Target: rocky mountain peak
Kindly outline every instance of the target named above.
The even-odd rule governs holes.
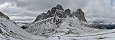
[[[52,11],[53,13],[56,11],[56,7],[54,7],[51,9],[51,13]]]
[[[86,21],[84,13],[81,9],[77,9],[77,11],[72,13],[74,14],[73,15],[79,19],[81,21]]]
[[[86,21],[84,14],[84,13],[81,9],[77,9],[77,11],[72,13],[71,14],[71,10],[70,9],[66,9],[64,10],[62,6],[59,4],[57,6],[52,8],[52,9],[47,11],[47,13],[44,13],[40,15],[38,15],[35,21],[37,21],[45,19],[52,17],[56,16],[55,15],[59,17],[60,18],[66,18],[67,16],[70,17],[76,16],[80,21]]]
[[[66,9],[65,12],[70,13],[72,11],[70,9]]]
[[[55,9],[64,10],[62,6],[59,4],[55,7],[57,8]]]
[[[69,9],[67,9],[64,11],[65,13],[66,14],[70,17],[72,17],[71,10]]]

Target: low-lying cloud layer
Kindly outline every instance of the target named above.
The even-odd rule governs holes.
[[[47,12],[47,10],[48,10],[57,5],[57,4],[61,4],[64,8],[64,9],[69,8],[73,11],[76,11],[77,7],[78,8],[84,9],[82,10],[84,11],[87,18],[92,17],[98,17],[102,18],[100,17],[105,18],[114,18],[115,17],[114,14],[115,12],[112,12],[115,10],[113,5],[111,5],[111,2],[113,1],[109,0],[0,0],[0,11],[4,12],[5,13],[9,16],[34,16],[34,17],[42,13],[43,12]]]

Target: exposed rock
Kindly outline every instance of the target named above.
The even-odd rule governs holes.
[[[45,14],[47,14],[47,17],[53,17],[56,10],[56,7],[54,7],[50,10],[52,11],[48,10],[49,11]]]
[[[64,10],[62,6],[59,4],[57,6],[52,8],[51,11],[49,9],[47,13],[48,15],[46,16],[50,17],[54,17],[55,13],[56,14],[60,17],[62,17],[62,12],[61,14],[59,10],[63,11]]]
[[[42,13],[42,14],[37,16],[35,21],[34,22],[41,20],[48,18],[47,17],[46,13]]]
[[[56,12],[56,14],[54,15],[56,15],[60,18],[62,18],[62,13],[58,12]]]
[[[53,15],[49,13],[52,11],[48,10],[46,14],[48,19],[50,17],[52,16]]]
[[[70,9],[66,9],[64,13],[65,14],[66,14],[70,17],[72,17],[71,10]]]
[[[74,11],[72,15],[76,16],[80,21],[86,21],[84,13],[81,9],[77,9],[77,11],[75,13]]]
[[[0,17],[3,18],[9,19],[10,18],[6,15],[4,15],[1,11],[0,13]]]
[[[55,9],[64,10],[62,6],[59,4],[55,7],[57,8]]]
[[[33,22],[37,21],[51,17],[54,17],[55,13],[58,17],[62,17],[62,13],[63,7],[62,6],[58,4],[57,6],[52,8],[51,11],[49,9],[47,13],[42,14],[38,15],[35,21]]]
[[[51,10],[50,14],[54,14],[56,11],[56,7],[53,7]]]
[[[3,33],[1,29],[0,28],[0,33]]]
[[[77,9],[77,11],[76,12],[72,12],[74,13],[72,14],[70,9],[68,9],[64,10],[62,6],[59,4],[57,6],[52,8],[52,9],[47,11],[47,13],[43,13],[43,14],[37,16],[36,20],[33,22],[38,21],[44,19],[51,18],[49,17],[54,17],[56,15],[60,18],[66,18],[67,16],[70,17],[76,16],[80,21],[86,21],[84,14],[84,13],[81,9]]]
[[[85,26],[85,23],[80,21],[86,21],[84,14],[84,12],[80,9],[76,9],[78,10],[74,13],[73,14],[72,16],[71,11],[70,9],[66,9],[65,11],[61,9],[61,5],[58,10],[57,8],[59,7],[55,8],[57,7],[53,7],[50,11],[49,9],[48,12],[40,15],[43,17],[38,17],[37,21],[38,19],[38,22],[35,22],[26,26],[23,27],[23,29],[26,29],[24,30],[34,35],[45,35],[50,36],[54,33],[55,34],[60,33],[64,33],[64,35],[67,34],[73,34],[77,35],[87,33],[91,33],[98,32],[101,30],[97,31],[99,29],[94,30],[94,28],[92,28]],[[44,19],[46,20],[42,20],[42,18]],[[42,16],[47,15],[44,17]],[[77,17],[72,17],[75,16]],[[51,18],[48,18],[49,17]],[[45,19],[46,18],[48,19]]]

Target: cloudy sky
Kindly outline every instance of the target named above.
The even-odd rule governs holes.
[[[115,16],[115,11],[114,13],[115,7],[114,8],[115,4],[115,0],[0,0],[0,11],[1,11],[7,15],[10,16],[28,16],[35,17],[40,14],[44,12],[48,12],[46,11],[48,10],[57,5],[57,4],[61,4],[64,8],[64,9],[69,8],[73,11],[76,11],[77,8],[80,8],[84,11],[87,18],[92,17],[97,17],[102,18],[100,17],[105,18],[114,18]]]

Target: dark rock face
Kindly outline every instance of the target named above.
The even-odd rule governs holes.
[[[9,19],[10,18],[6,15],[4,15],[1,11],[0,13],[0,17],[3,18]]]
[[[70,17],[76,16],[80,21],[86,21],[84,14],[84,13],[81,9],[77,9],[77,11],[72,13],[71,14],[71,10],[69,9],[64,10],[62,6],[59,4],[57,6],[52,8],[52,9],[47,11],[47,13],[42,13],[42,14],[37,16],[36,20],[33,22],[45,19],[52,17],[57,16],[60,18],[66,18],[67,16]]]
[[[47,18],[47,14],[46,13],[42,13],[42,14],[37,16],[36,20],[33,22],[37,21],[42,20]]]
[[[49,14],[47,16],[49,17],[53,17],[56,11],[56,7],[54,7],[50,10],[52,11],[48,10],[49,11],[45,14]]]
[[[55,9],[64,10],[62,6],[59,4],[55,7],[57,8]]]
[[[0,30],[1,35],[3,33],[1,29]]]
[[[56,12],[56,14],[54,15],[56,15],[60,18],[62,18],[62,14],[58,12]]]
[[[47,13],[43,13],[37,16],[34,22],[45,19],[51,17],[53,17],[56,11],[56,7],[54,7],[50,10],[52,11],[48,10]]]
[[[60,13],[60,12],[56,10],[60,10],[63,11],[63,7],[62,6],[58,4],[56,7],[54,7],[50,10],[47,11],[49,12],[41,14],[37,16],[36,20],[33,22],[37,21],[51,17],[54,17],[55,13],[58,17],[60,17],[61,19],[63,12]]]
[[[66,14],[70,17],[72,17],[71,10],[70,9],[66,9],[64,13],[65,14]]]
[[[81,9],[77,9],[77,11],[75,12],[73,12],[72,16],[73,15],[79,19],[81,21],[86,21],[84,13]]]

